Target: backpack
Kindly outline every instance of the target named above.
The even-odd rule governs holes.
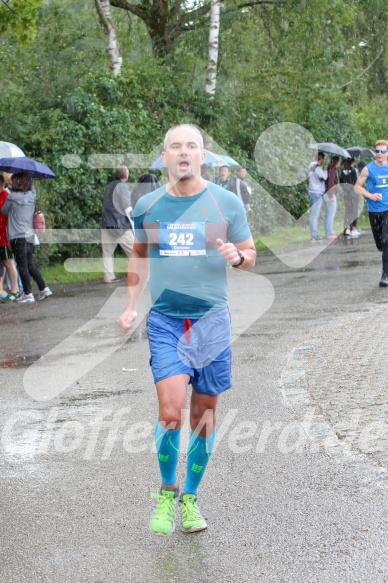
[[[356,181],[357,177],[357,175],[354,169],[350,168],[345,168],[341,170],[340,179],[340,183],[345,184],[350,184],[354,185]]]
[[[33,216],[33,227],[35,231],[36,234],[44,234],[45,230],[45,219],[44,214],[40,211],[36,211]]]

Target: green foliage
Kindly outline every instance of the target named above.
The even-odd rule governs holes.
[[[17,35],[18,39],[21,43],[25,43],[33,37],[36,32],[36,23],[38,16],[38,9],[43,0],[8,0],[8,2],[0,2],[0,35],[7,31],[12,31]]]
[[[221,13],[220,61],[216,99],[210,104],[204,90],[206,70],[208,30],[205,20],[197,27],[174,40],[174,47],[162,62],[152,56],[149,34],[143,22],[119,9],[114,10],[117,31],[123,51],[122,76],[114,78],[108,68],[102,35],[93,3],[85,0],[54,0],[19,2],[12,0],[13,4],[31,8],[22,19],[14,20],[0,7],[1,54],[0,69],[3,82],[0,100],[1,139],[16,143],[30,156],[41,160],[52,167],[58,178],[51,181],[36,181],[40,206],[45,213],[47,226],[54,228],[99,227],[103,191],[113,175],[113,168],[94,168],[87,162],[93,154],[151,153],[162,140],[165,132],[171,125],[184,121],[198,124],[231,155],[246,166],[250,175],[296,218],[307,210],[307,183],[291,187],[278,187],[265,180],[258,172],[253,152],[259,135],[273,124],[287,121],[297,123],[309,130],[317,141],[332,141],[344,146],[359,144],[371,147],[376,139],[388,136],[388,126],[383,115],[388,103],[383,91],[388,53],[386,35],[382,34],[387,21],[383,0],[348,2],[342,0],[293,0],[237,10],[235,1],[225,0]],[[277,219],[277,206],[257,188],[252,202],[251,221],[256,235],[268,230]],[[98,246],[42,245],[38,251],[41,262],[53,261],[72,255],[98,255]],[[62,157],[69,154],[80,156],[80,167],[66,168]],[[132,168],[130,178],[133,182],[145,170]],[[384,51],[373,65],[373,60],[382,47]]]

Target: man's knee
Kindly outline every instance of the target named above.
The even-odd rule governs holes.
[[[206,427],[213,428],[215,427],[216,420],[216,416],[215,409],[207,404],[196,403],[192,403],[190,412],[190,416],[191,426],[202,428]]]
[[[184,410],[179,409],[173,406],[166,406],[161,409],[159,413],[159,422],[165,429],[169,430],[173,430],[181,428],[183,424],[184,420]]]

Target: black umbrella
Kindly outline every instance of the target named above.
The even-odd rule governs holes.
[[[42,163],[36,161],[27,157],[18,157],[14,158],[0,158],[0,170],[9,173],[13,174],[18,172],[25,171],[33,178],[55,178],[55,175],[51,169],[46,165]]]
[[[347,148],[347,150],[353,157],[356,156],[375,157],[375,153],[370,149],[359,146],[353,146],[355,147],[351,147]]]

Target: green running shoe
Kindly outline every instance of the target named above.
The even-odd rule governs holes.
[[[159,492],[150,494],[152,498],[158,501],[150,521],[150,528],[156,535],[169,535],[173,533],[175,528],[175,516],[176,510],[175,508],[179,491],[171,490],[164,490],[160,489]]]
[[[206,529],[207,525],[201,513],[197,504],[197,496],[193,494],[184,494],[180,500],[180,507],[182,519],[182,530],[188,533],[200,531]]]

